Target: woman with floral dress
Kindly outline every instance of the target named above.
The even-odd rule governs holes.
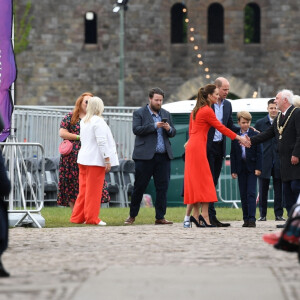
[[[80,122],[82,118],[86,116],[86,110],[89,98],[93,96],[93,93],[86,92],[80,95],[75,104],[73,111],[67,114],[63,119],[60,125],[60,129],[59,134],[61,138],[69,140],[73,145],[73,149],[69,155],[61,155],[60,159],[59,168],[59,173],[58,196],[57,201],[58,205],[63,206],[69,206],[73,209],[75,201],[77,197],[79,191],[78,182],[79,171],[77,161],[78,152],[79,152],[81,144],[80,143]],[[110,198],[109,194],[107,190],[107,184],[105,180],[104,183],[101,202],[109,202]]]
[[[59,134],[61,138],[69,140],[73,144],[73,148],[70,154],[66,155],[61,155],[60,159],[59,168],[59,173],[58,196],[57,201],[58,205],[63,206],[69,206],[73,209],[75,201],[77,197],[79,189],[78,184],[78,178],[79,172],[77,163],[77,159],[78,153],[80,149],[80,122],[82,118],[86,116],[86,110],[89,98],[93,96],[90,92],[85,92],[77,98],[73,111],[69,113],[65,116],[61,122],[60,127]]]

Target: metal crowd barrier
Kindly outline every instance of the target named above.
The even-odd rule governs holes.
[[[73,107],[55,107],[15,106],[14,115],[17,141],[24,142],[36,142],[42,144],[44,147],[46,157],[55,157],[59,156],[58,147],[62,140],[59,136],[60,123],[64,116],[70,111],[72,111]],[[132,132],[132,112],[138,108],[134,107],[105,107],[104,117],[111,129],[117,145],[117,151],[120,159],[130,159],[133,151],[134,141],[134,136]]]
[[[9,215],[10,225],[15,226],[22,224],[29,224],[34,223],[36,227],[42,228],[41,223],[42,218],[40,214],[44,204],[44,185],[45,163],[44,149],[42,145],[38,143],[30,143],[6,142],[0,144],[2,151],[7,174],[11,182],[11,191],[9,196],[4,200],[9,202]],[[44,225],[44,218],[42,222]]]
[[[238,179],[232,179],[231,175],[230,162],[230,155],[227,155],[225,161],[224,159],[222,170],[220,175],[218,184],[217,189],[217,193],[219,198],[222,202],[231,204],[236,208],[238,208],[238,204],[240,204],[241,203],[239,190],[238,183]],[[269,203],[274,202],[274,197],[273,184],[271,179],[270,184],[270,186],[268,196],[268,201]],[[258,181],[257,183],[257,198],[258,196],[258,192],[259,188]]]

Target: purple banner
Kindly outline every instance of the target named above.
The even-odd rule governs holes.
[[[11,85],[15,81],[16,77],[16,67],[11,38],[12,38],[12,0],[0,0],[0,112],[2,116],[4,123],[4,129],[0,136],[0,142],[4,141],[10,134],[11,121],[11,117],[13,109],[13,105],[10,90]]]

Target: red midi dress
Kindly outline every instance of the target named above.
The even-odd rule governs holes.
[[[218,121],[212,108],[208,106],[204,106],[197,111],[195,120],[193,120],[193,112],[190,116],[189,131],[189,139],[185,151],[185,161],[184,184],[184,204],[191,204],[200,202],[218,202],[212,175],[211,172],[207,157],[207,137],[210,127],[213,127],[231,139],[235,139],[236,134],[230,130]]]

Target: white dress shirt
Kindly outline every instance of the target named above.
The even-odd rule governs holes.
[[[104,119],[98,116],[93,116],[88,122],[84,122],[84,120],[81,120],[80,125],[80,132],[81,148],[78,155],[77,163],[84,165],[93,166],[100,166],[105,167],[105,158],[109,157],[111,166],[119,165],[115,142],[112,135],[111,131]]]

